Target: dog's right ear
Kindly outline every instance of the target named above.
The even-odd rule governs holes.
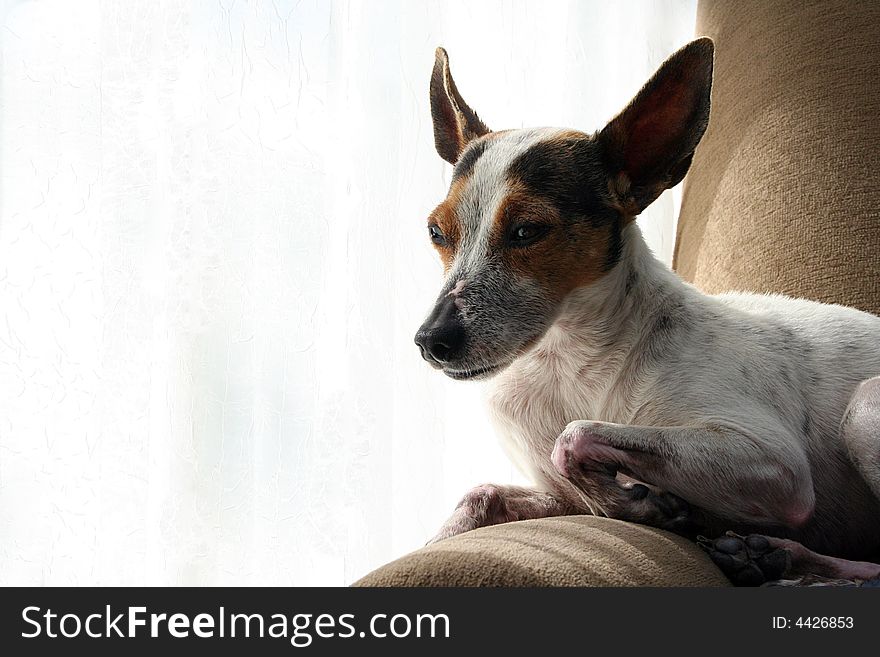
[[[713,42],[706,37],[690,43],[671,56],[645,85],[629,105],[599,133],[598,139],[602,147],[612,186],[625,213],[630,216],[637,215],[666,189],[680,182],[688,170],[696,147],[705,132],[709,118],[714,49]]]
[[[435,61],[430,84],[430,101],[434,130],[435,144],[438,154],[449,163],[455,164],[469,142],[490,132],[489,128],[481,121],[477,115],[465,102],[459,93],[451,75],[447,53],[443,48],[438,47],[435,52]]]

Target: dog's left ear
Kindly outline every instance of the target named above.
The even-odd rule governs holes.
[[[632,216],[638,214],[664,191],[680,182],[688,170],[696,148],[708,125],[713,66],[714,45],[710,38],[701,38],[690,43],[671,56],[645,85],[627,107],[602,130],[598,136],[614,190],[624,212]]]
[[[430,104],[434,128],[435,144],[438,154],[445,160],[454,165],[470,141],[491,132],[462,98],[451,75],[447,53],[443,48],[438,47],[435,52],[435,61],[430,84]]]

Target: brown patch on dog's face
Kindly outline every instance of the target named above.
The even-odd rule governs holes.
[[[466,176],[453,180],[447,197],[433,210],[428,219],[428,226],[435,225],[441,230],[445,238],[445,244],[432,243],[439,254],[444,267],[444,271],[448,271],[453,261],[461,236],[461,228],[457,212],[462,193],[467,183]]]
[[[557,304],[573,290],[596,282],[612,268],[619,258],[620,234],[624,219],[608,189],[608,183],[592,138],[578,131],[566,131],[535,145],[511,164],[507,175],[511,191],[496,215],[492,242],[499,248],[506,266],[516,275],[536,281]],[[518,248],[508,237],[522,224],[539,226],[547,232],[533,243]]]
[[[614,231],[609,223],[594,224],[584,221],[567,221],[551,201],[530,191],[522,183],[513,185],[510,192],[500,206],[494,218],[490,242],[493,251],[498,253],[505,269],[518,277],[535,281],[549,294],[552,301],[558,303],[576,288],[591,284],[607,273],[606,265]],[[540,239],[530,244],[518,247],[512,239],[520,227],[544,232]]]
[[[459,214],[464,193],[471,180],[474,168],[493,140],[509,132],[504,130],[489,133],[471,142],[456,163],[453,172],[452,180],[447,197],[432,212],[428,220],[428,225],[437,225],[446,237],[446,244],[434,244],[444,266],[444,270],[447,274],[453,261],[462,237],[462,231],[461,219]]]

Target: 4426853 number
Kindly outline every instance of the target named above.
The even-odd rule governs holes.
[[[851,629],[854,625],[853,617],[848,617],[840,616],[836,617],[814,616],[809,616],[805,617],[800,617],[793,623],[794,627],[801,629]]]

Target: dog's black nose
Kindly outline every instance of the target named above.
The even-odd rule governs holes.
[[[461,354],[465,345],[466,333],[463,325],[458,316],[457,309],[452,298],[443,298],[435,307],[431,314],[416,334],[415,343],[419,346],[423,358],[428,361],[442,364],[456,360]]]
[[[460,353],[464,343],[465,334],[462,326],[458,322],[438,326],[428,330],[420,330],[415,337],[415,341],[421,350],[422,356],[425,360],[432,360],[442,364],[455,360]]]

